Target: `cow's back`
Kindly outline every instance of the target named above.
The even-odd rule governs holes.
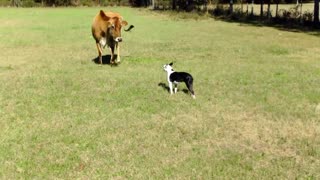
[[[111,18],[118,17],[116,18],[121,18],[122,20],[122,16],[118,13],[112,12],[104,12],[106,16],[110,17]]]
[[[103,35],[104,37],[107,30],[108,22],[104,20],[103,19],[100,14],[100,11],[94,18],[92,24],[92,34],[94,38],[97,42],[102,38]]]

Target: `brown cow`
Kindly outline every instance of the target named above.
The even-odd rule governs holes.
[[[95,40],[99,55],[99,61],[101,65],[102,63],[102,48],[103,48],[107,45],[109,46],[111,53],[110,63],[113,64],[114,62],[114,51],[116,47],[117,49],[117,60],[116,62],[120,63],[120,49],[119,44],[122,40],[121,34],[121,30],[122,26],[126,26],[128,24],[127,21],[124,21],[121,15],[117,13],[111,12],[105,12],[101,10],[100,11],[94,18],[92,25],[92,34]]]

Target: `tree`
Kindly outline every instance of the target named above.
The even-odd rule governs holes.
[[[255,15],[254,14],[254,0],[251,0],[251,16]]]
[[[230,0],[230,8],[229,9],[231,15],[233,12],[233,0]]]
[[[315,26],[319,26],[319,0],[314,0],[314,24]]]
[[[155,8],[155,0],[152,0],[151,4],[152,6],[153,11]]]
[[[260,6],[261,4],[260,9],[260,16],[262,19],[263,15],[263,10],[264,0],[260,0]]]
[[[211,0],[206,0],[205,5],[206,15],[210,14],[209,13],[209,11],[208,4],[211,8]]]
[[[20,0],[13,0],[12,3],[13,6],[19,7],[21,4]]]
[[[267,6],[268,4],[267,9],[267,17],[269,21],[271,17],[270,5],[271,3],[271,0],[267,0]]]
[[[280,1],[281,0],[274,0],[274,1],[276,4],[276,12],[274,13],[276,13],[275,17],[278,18],[278,9],[280,8],[278,8]]]
[[[176,0],[172,0],[172,10],[176,10],[177,8],[177,1]]]
[[[299,0],[300,4],[300,22],[302,25],[303,19],[302,7],[303,3],[302,0]]]

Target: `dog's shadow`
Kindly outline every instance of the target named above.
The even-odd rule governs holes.
[[[168,87],[165,83],[161,82],[157,85],[161,87],[168,92],[170,92],[170,90],[169,85]],[[190,93],[189,92],[189,90],[187,89],[182,89],[182,91],[186,94]]]
[[[161,82],[157,85],[161,87],[168,92],[170,91],[170,88],[164,83]]]
[[[102,64],[105,65],[117,65],[116,63],[112,64],[111,63],[111,55],[105,55],[103,56],[102,57]],[[95,57],[97,58],[92,59],[92,63],[93,62],[96,64],[100,64],[99,60],[99,56]],[[113,62],[114,61],[117,59],[117,55],[115,54],[113,58]]]

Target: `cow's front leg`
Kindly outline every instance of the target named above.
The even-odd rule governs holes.
[[[101,66],[102,64],[102,52],[101,45],[98,43],[96,43],[96,45],[98,50],[99,58],[99,62]]]
[[[110,60],[110,64],[114,64],[114,48],[116,47],[112,46],[110,48],[111,55]]]
[[[117,58],[116,62],[119,63],[120,63],[121,59],[120,61],[120,47],[119,43],[116,44],[117,52]]]

